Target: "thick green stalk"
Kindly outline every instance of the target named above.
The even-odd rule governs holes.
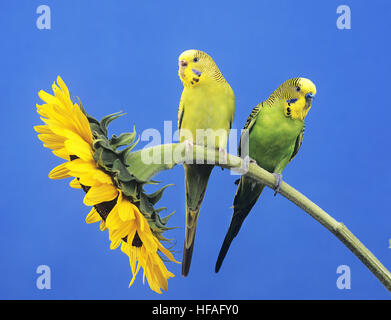
[[[254,163],[250,163],[244,171],[245,163],[241,158],[228,154],[227,161],[224,161],[224,156],[216,150],[206,149],[200,146],[196,146],[192,147],[192,153],[185,154],[183,144],[167,144],[145,149],[130,154],[127,160],[130,166],[130,171],[137,177],[144,179],[149,179],[162,170],[170,169],[177,164],[184,162],[203,163],[208,159],[218,166],[236,171],[251,177],[256,180],[269,187],[274,188],[276,181],[275,176],[260,167]],[[279,193],[295,204],[306,212],[330,231],[361,260],[364,264],[380,281],[391,293],[391,274],[373,254],[349,231],[343,223],[337,221],[317,205],[301,193],[286,183],[282,182]],[[141,156],[144,151],[144,156],[149,152],[154,155],[154,164],[145,165],[145,157]],[[169,160],[174,154],[177,159]]]
[[[322,209],[301,193],[283,181],[280,190],[280,194],[295,204],[306,212],[330,231],[362,261],[367,267],[383,284],[391,293],[391,274],[375,256],[355,237],[343,223],[337,221]],[[273,187],[275,179],[274,176],[265,170],[255,165],[250,165],[247,175],[252,177],[257,180],[268,185],[269,187]]]

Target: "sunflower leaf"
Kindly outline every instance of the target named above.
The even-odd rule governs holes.
[[[127,196],[132,198],[133,199],[138,199],[139,185],[136,180],[131,180],[133,181],[126,182],[118,181],[118,184],[123,193]]]
[[[140,209],[142,213],[146,213],[150,215],[151,215],[154,213],[154,209],[152,204],[150,202],[147,196],[143,193],[141,193],[140,200]]]
[[[119,112],[117,112],[106,116],[102,118],[100,122],[100,126],[105,135],[107,136],[107,128],[110,123],[114,120],[124,115],[126,113]]]
[[[176,211],[173,211],[172,213],[163,218],[161,218],[162,224],[165,225],[166,225],[168,221],[171,217]]]
[[[151,203],[154,205],[160,200],[162,196],[165,189],[170,186],[173,186],[173,184],[169,184],[165,186],[164,186],[158,190],[151,194],[146,194],[146,195]]]
[[[133,134],[131,133],[122,133],[120,136],[112,135],[112,137],[110,140],[110,145],[115,149],[116,149],[122,146],[128,145],[133,142],[134,138]]]
[[[117,175],[117,176],[120,181],[127,182],[134,180],[132,173],[131,175],[130,173],[123,163],[118,158],[114,160],[112,167],[112,172]]]

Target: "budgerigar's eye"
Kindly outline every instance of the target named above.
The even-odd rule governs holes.
[[[300,92],[301,88],[298,86],[294,89],[298,92]]]
[[[198,62],[199,60],[199,58],[195,57],[193,60],[193,62]]]

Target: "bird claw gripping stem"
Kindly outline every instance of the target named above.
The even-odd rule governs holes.
[[[276,178],[275,189],[274,188],[275,192],[274,195],[275,197],[280,190],[281,184],[283,179],[282,178],[282,174],[273,173],[273,174]]]
[[[228,156],[227,149],[225,148],[219,147],[218,149],[220,154],[224,155],[223,156],[223,158],[221,162],[219,163],[226,164],[227,164],[228,160]]]

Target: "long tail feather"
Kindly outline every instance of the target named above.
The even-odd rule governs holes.
[[[216,274],[220,269],[226,255],[233,240],[237,235],[244,221],[264,189],[264,186],[257,183],[253,180],[241,178],[239,184],[234,200],[234,211],[233,215],[231,219],[230,225],[224,240],[217,259],[215,267]]]
[[[213,168],[211,165],[184,165],[185,171],[186,201],[186,220],[185,239],[182,263],[182,275],[187,276],[189,272],[191,263],[194,244],[199,213],[201,206],[204,197],[210,174]]]
[[[199,210],[197,211],[188,210],[186,214],[186,222],[185,241],[183,253],[182,266],[182,275],[187,276],[189,272],[191,263],[195,237]]]

